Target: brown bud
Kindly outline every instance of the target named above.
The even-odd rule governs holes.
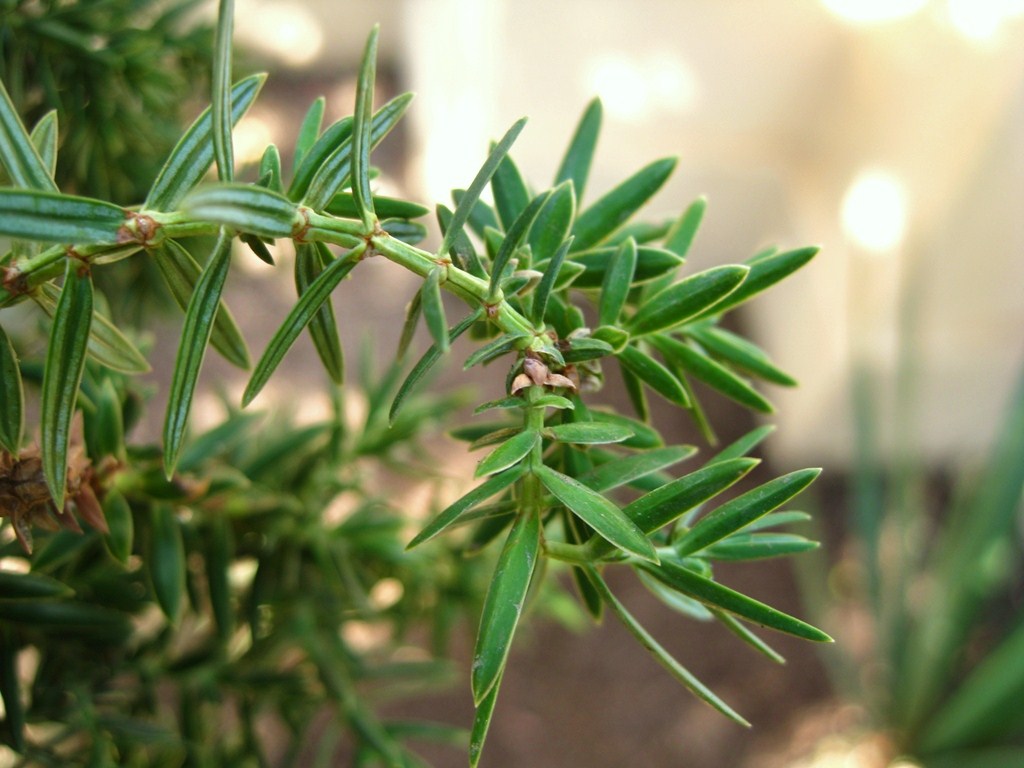
[[[520,373],[513,380],[511,388],[511,394],[516,395],[521,391],[528,388],[533,385],[533,383],[529,376],[524,373]]]
[[[73,500],[79,514],[86,523],[96,530],[106,535],[110,532],[102,509],[91,486],[84,483]]]
[[[534,385],[543,386],[547,381],[550,372],[547,366],[542,362],[535,358],[526,358],[523,363],[523,367],[524,371],[532,381]]]

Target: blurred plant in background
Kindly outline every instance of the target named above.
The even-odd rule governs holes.
[[[651,393],[693,417],[710,444],[716,437],[691,387],[694,380],[756,412],[773,411],[750,379],[793,385],[758,346],[718,326],[724,316],[809,262],[817,249],[766,250],[741,263],[679,276],[705,209],[700,199],[671,221],[648,224],[633,219],[675,168],[674,158],[654,161],[583,207],[602,117],[598,101],[587,108],[548,188],[537,193],[523,178],[508,152],[526,122],[520,119],[493,147],[475,179],[436,210],[443,236],[437,251],[423,250],[425,206],[372,193],[371,151],[402,118],[412,95],[401,94],[374,111],[377,31],[371,33],[361,62],[354,114],[324,127],[325,100],[314,100],[299,129],[292,169],[283,169],[277,146],[266,147],[255,184],[236,182],[231,129],[257,97],[265,77],[251,75],[231,85],[233,3],[223,1],[216,30],[211,106],[185,131],[134,207],[59,190],[57,112],[45,112],[29,130],[0,89],[0,155],[12,184],[0,190],[0,232],[13,242],[1,262],[0,308],[34,303],[50,331],[41,361],[0,332],[4,593],[0,600],[0,690],[5,706],[3,740],[33,765],[331,764],[343,748],[357,765],[419,766],[406,739],[465,737],[449,726],[396,723],[377,714],[376,700],[438,675],[434,658],[463,611],[480,615],[470,678],[476,714],[469,740],[469,764],[477,766],[521,614],[556,584],[547,574],[566,564],[582,610],[599,620],[607,608],[688,690],[737,724],[747,722],[670,655],[619,601],[606,580],[607,571],[630,570],[672,609],[721,625],[774,662],[782,659],[742,621],[823,643],[826,633],[716,581],[715,564],[802,553],[816,544],[778,529],[807,516],[780,509],[818,477],[814,467],[783,474],[721,503],[720,498],[759,463],[748,455],[770,430],[756,430],[683,475],[672,470],[698,453],[694,446],[665,445],[647,402]],[[408,308],[399,350],[379,381],[362,365],[366,417],[353,428],[338,389],[331,420],[306,427],[233,409],[214,429],[191,435],[187,425],[208,346],[243,370],[251,365],[243,336],[222,300],[237,238],[254,256],[274,265],[268,244],[281,239],[294,244],[295,304],[253,367],[241,404],[250,405],[307,329],[332,384],[341,386],[346,370],[330,295],[367,257],[382,256],[423,280]],[[477,465],[478,485],[436,513],[406,545],[405,521],[363,471],[367,463],[444,471],[446,457],[420,440],[432,423],[450,428],[461,396],[422,396],[418,390],[463,333],[476,344],[463,367],[505,362],[503,396],[478,405],[479,421],[451,432],[487,454]],[[156,264],[161,284],[186,314],[169,387],[161,447],[138,445],[128,437],[144,400],[132,376],[150,368],[137,331],[109,311],[92,273],[119,270],[127,259]],[[602,381],[610,370],[622,377],[635,414],[628,417],[601,400]],[[38,389],[38,443],[25,444],[25,384]],[[504,537],[486,589],[475,576],[486,560],[464,559]],[[421,323],[432,341],[408,372],[404,361]],[[445,290],[467,305],[459,322],[448,324]],[[273,756],[263,734],[275,722],[287,732]],[[324,711],[333,713],[349,738],[318,722]],[[32,22],[61,21],[63,3]],[[218,182],[203,183],[215,164]]]
[[[856,550],[839,561],[832,579],[825,579],[823,559],[803,561],[804,587],[820,621],[827,626],[844,621],[861,628],[856,634],[860,639],[826,654],[841,702],[862,705],[868,718],[861,726],[883,738],[864,737],[875,743],[866,766],[895,764],[928,768],[1013,768],[1024,764],[1024,593],[1024,496],[1024,376],[1020,377],[986,461],[980,466],[961,466],[956,476],[936,478],[917,458],[906,418],[913,410],[915,386],[910,365],[904,366],[899,383],[900,447],[888,459],[880,444],[881,419],[878,408],[884,389],[864,371],[855,383],[858,457],[850,491],[850,521]],[[843,599],[839,603],[821,589],[826,582],[837,586]]]
[[[129,205],[143,199],[162,162],[176,142],[192,99],[208,91],[211,29],[195,20],[196,2],[168,2],[164,0],[88,0],[70,3],[59,0],[3,0],[0,8],[0,75],[18,111],[28,124],[34,124],[50,110],[76,118],[62,122],[55,180],[60,189]]]
[[[3,740],[24,755],[24,765],[333,765],[346,727],[396,762],[404,737],[462,739],[459,729],[378,718],[375,706],[450,680],[454,671],[429,652],[444,653],[457,615],[478,605],[483,584],[477,576],[484,561],[457,562],[454,548],[433,547],[414,554],[403,551],[407,518],[367,486],[366,471],[401,464],[428,476],[420,436],[462,401],[462,395],[417,398],[393,430],[386,428],[387,379],[364,381],[362,393],[369,405],[362,423],[351,424],[339,392],[331,419],[298,427],[287,416],[231,411],[218,426],[194,438],[171,481],[162,474],[160,449],[123,441],[137,413],[138,395],[129,378],[90,362],[82,385],[92,407],[85,417],[86,448],[102,491],[103,515],[84,532],[66,515],[49,515],[56,532],[38,535],[30,557],[24,541],[9,541],[1,548],[0,681],[6,710]],[[25,487],[4,482],[0,499],[6,508]]]

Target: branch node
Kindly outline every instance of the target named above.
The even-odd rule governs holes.
[[[116,240],[118,244],[138,243],[143,249],[150,249],[160,244],[164,238],[161,223],[148,214],[131,211],[125,211],[126,222],[119,227]]]

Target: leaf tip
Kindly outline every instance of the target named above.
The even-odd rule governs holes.
[[[475,655],[472,665],[471,687],[475,707],[479,707],[490,692],[495,680],[484,677],[484,659],[479,655]]]
[[[63,478],[61,478],[57,481],[53,481],[47,476],[47,485],[51,494],[51,498],[57,510],[64,510],[66,494],[64,486]],[[59,481],[60,487],[59,489],[54,487]]]
[[[163,469],[165,478],[168,482],[172,481],[175,473],[177,462],[177,456],[165,451],[163,458]]]
[[[828,644],[834,644],[835,642],[833,637],[817,628],[811,627],[814,631],[813,633],[809,633],[807,639],[817,642]]]
[[[258,394],[260,388],[253,388],[251,385],[246,387],[241,399],[241,405],[243,409],[249,406]]]

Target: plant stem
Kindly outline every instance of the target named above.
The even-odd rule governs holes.
[[[556,541],[545,541],[545,553],[553,559],[572,564],[579,565],[591,565],[596,561],[589,556],[585,548],[579,545]]]
[[[371,244],[377,253],[425,278],[440,262],[446,265],[447,276],[442,285],[449,291],[473,306],[484,306],[489,320],[493,322],[506,333],[532,336],[536,339],[534,346],[541,346],[541,338],[528,320],[513,308],[499,293],[496,299],[490,296],[489,283],[461,269],[448,261],[441,262],[433,255],[392,237],[386,233],[376,232],[371,239]]]
[[[541,522],[541,541],[544,542],[543,517],[546,510],[544,500],[544,489],[539,477],[532,471],[543,464],[543,441],[538,438],[526,459],[529,469],[519,482],[521,504],[520,504],[519,515],[536,515]],[[541,386],[531,386],[525,392],[526,405],[524,412],[525,430],[539,433],[544,424],[545,406],[535,404],[536,399],[544,394]]]

